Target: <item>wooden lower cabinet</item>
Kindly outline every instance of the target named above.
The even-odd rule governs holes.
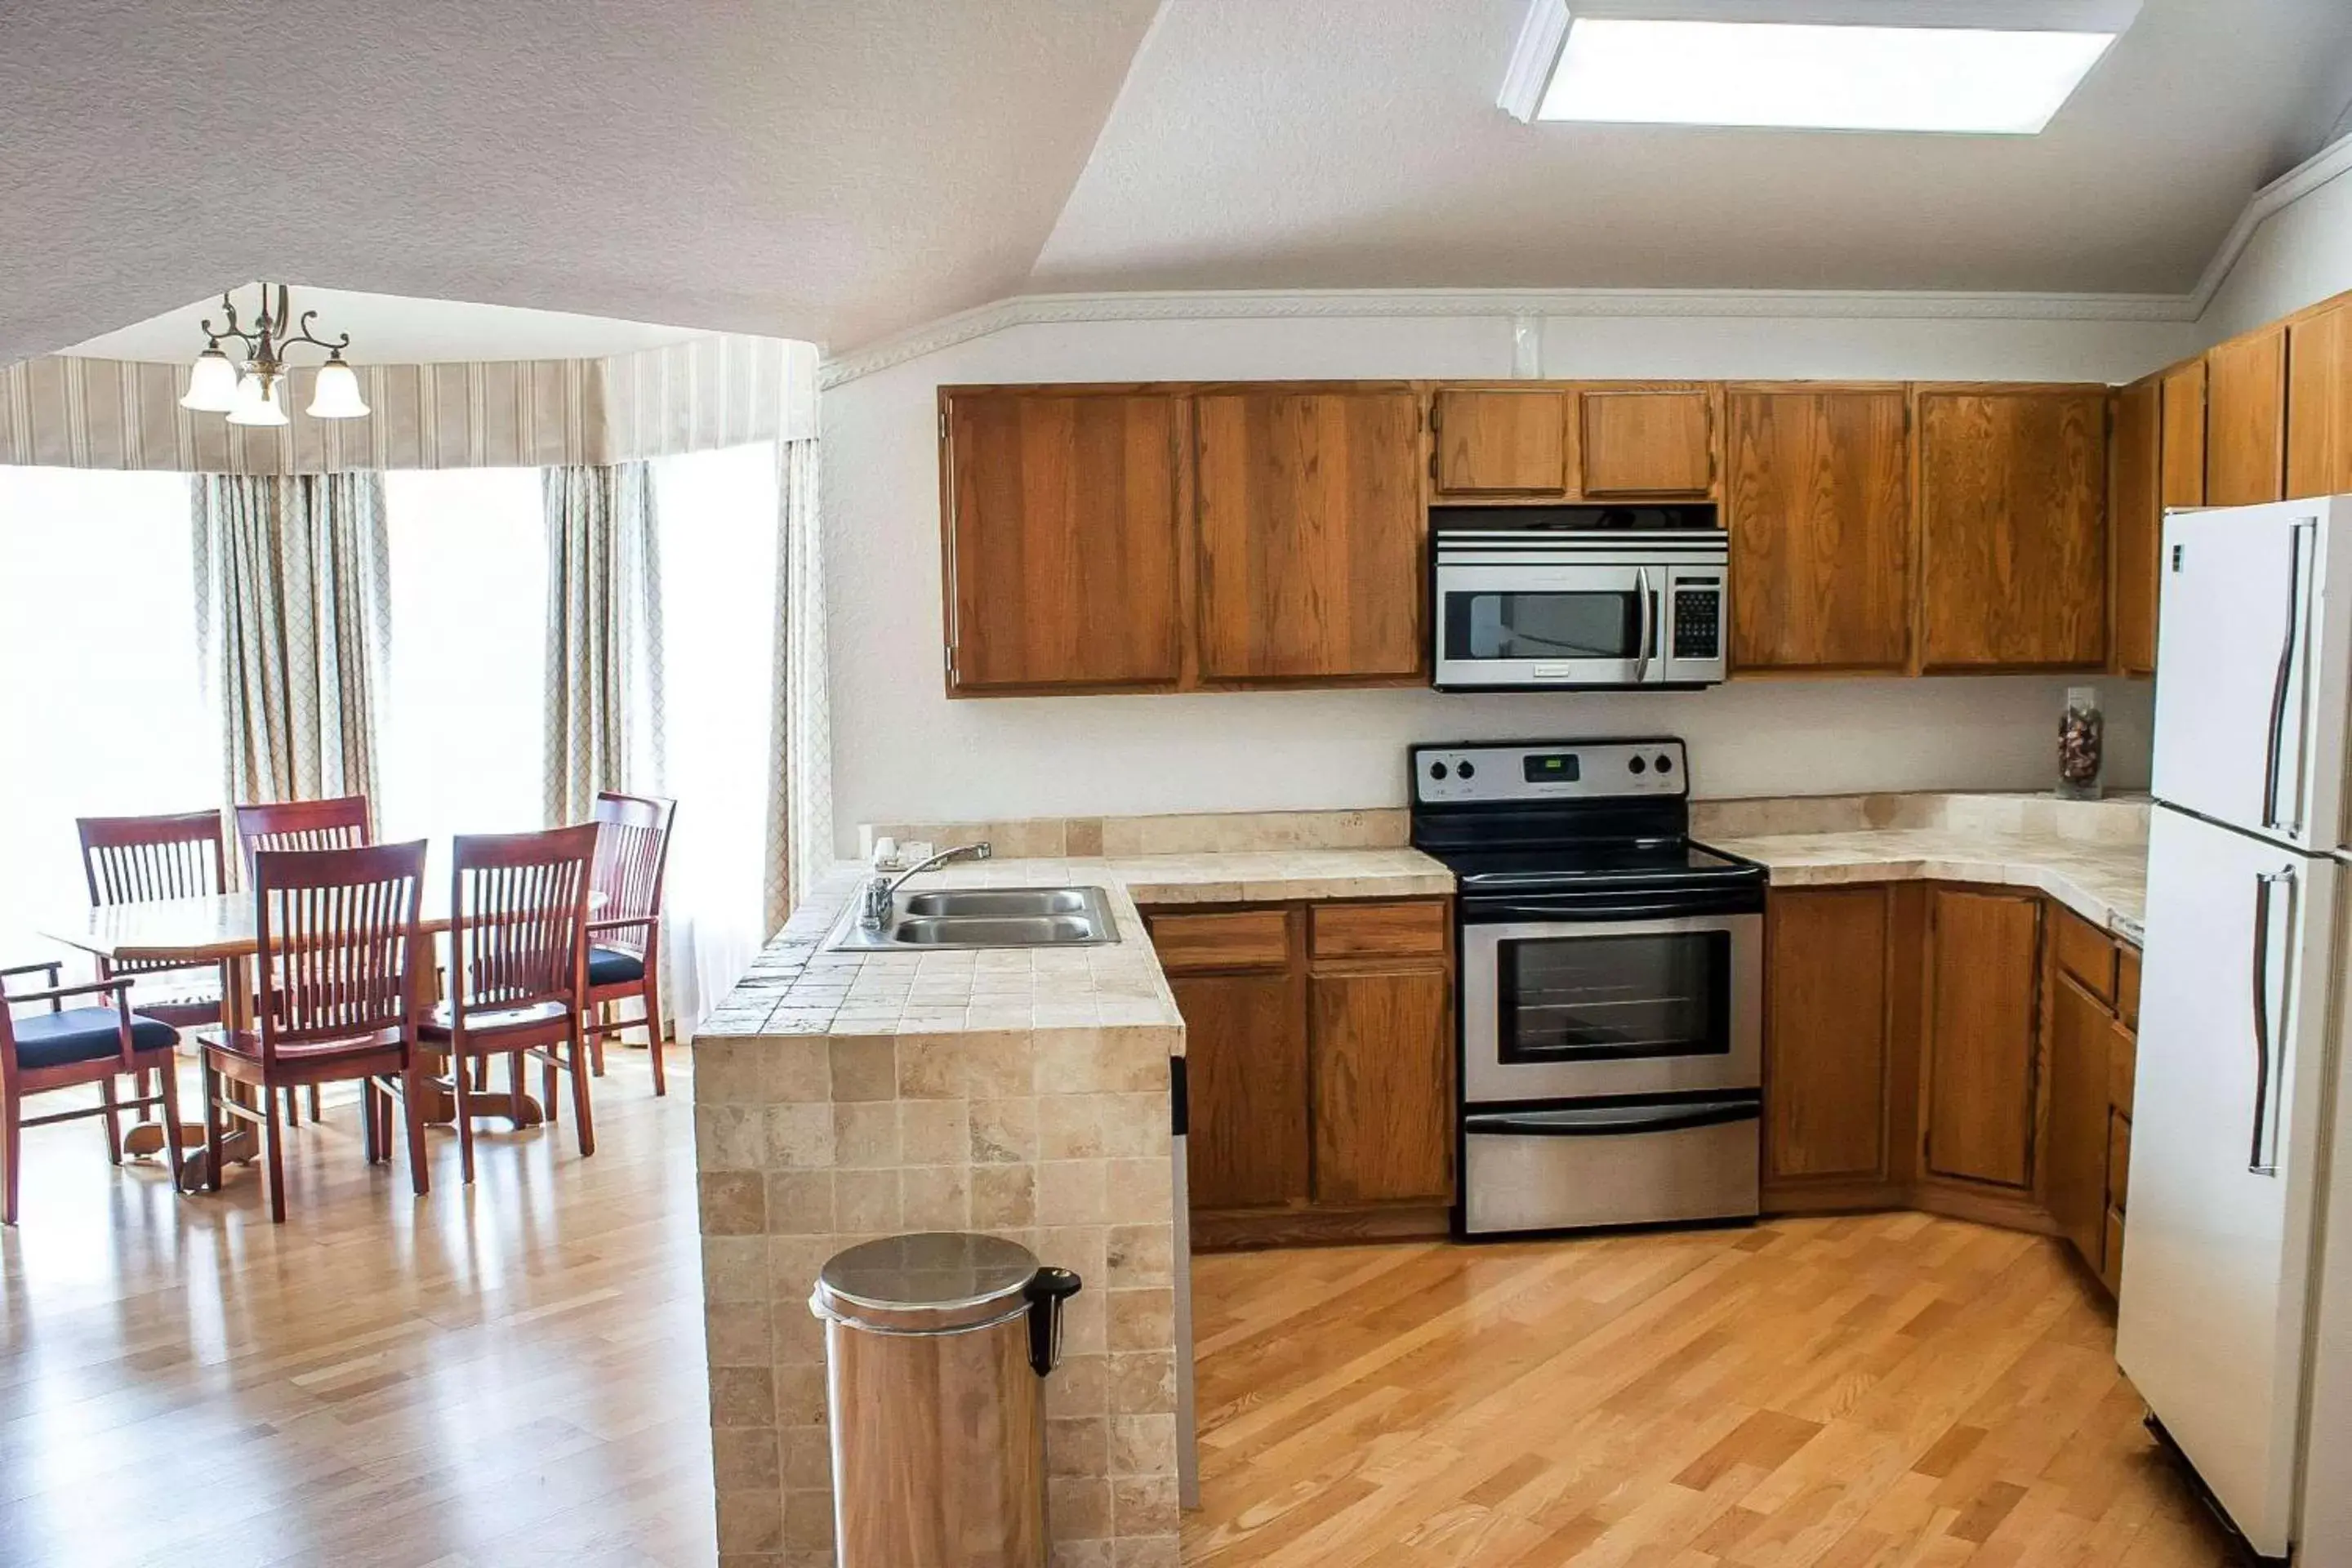
[[[1768,908],[1762,1195],[1767,1214],[1911,1207],[2061,1235],[2110,1286],[2123,1251],[2139,968],[2138,951],[2033,892],[1976,885],[1891,883],[1773,889]]]
[[[1450,901],[1443,899],[1145,910],[1187,1030],[1191,1204],[1196,1249],[1444,1235],[1454,1190],[1454,987]]]

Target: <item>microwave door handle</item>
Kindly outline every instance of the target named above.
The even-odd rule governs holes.
[[[1638,655],[1634,679],[1636,684],[1646,683],[1654,635],[1654,605],[1647,568],[1643,566],[1636,569],[1636,593],[1639,616],[1637,637]]]

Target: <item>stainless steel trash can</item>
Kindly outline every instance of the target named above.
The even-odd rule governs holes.
[[[1041,1382],[1059,1360],[1061,1305],[1082,1286],[1076,1274],[1041,1266],[1026,1248],[998,1237],[960,1233],[922,1233],[875,1240],[840,1252],[823,1267],[810,1306],[825,1325],[838,1568],[1043,1568],[1047,1557]]]

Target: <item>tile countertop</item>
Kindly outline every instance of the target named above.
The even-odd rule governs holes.
[[[803,1035],[927,1036],[1005,1031],[1181,1026],[1181,1016],[1150,947],[1137,905],[1444,895],[1454,891],[1452,876],[1438,862],[1408,848],[1265,850],[1122,858],[1034,858],[954,863],[909,881],[910,889],[1056,886],[1099,886],[1108,891],[1121,942],[1106,946],[913,952],[830,952],[824,944],[864,869],[846,863],[824,879],[697,1032],[697,1039]]]

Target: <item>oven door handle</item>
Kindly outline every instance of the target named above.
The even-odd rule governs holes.
[[[1577,1137],[1617,1136],[1684,1131],[1760,1119],[1760,1105],[1757,1099],[1738,1100],[1643,1107],[1574,1108],[1556,1110],[1474,1113],[1464,1117],[1465,1135]]]
[[[1727,913],[1761,912],[1760,901],[1754,910],[1731,908],[1720,902],[1686,899],[1675,901],[1645,901],[1639,899],[1583,904],[1507,903],[1489,902],[1482,899],[1464,910],[1466,924],[1492,924],[1510,921],[1583,925],[1604,924],[1619,921]]]

